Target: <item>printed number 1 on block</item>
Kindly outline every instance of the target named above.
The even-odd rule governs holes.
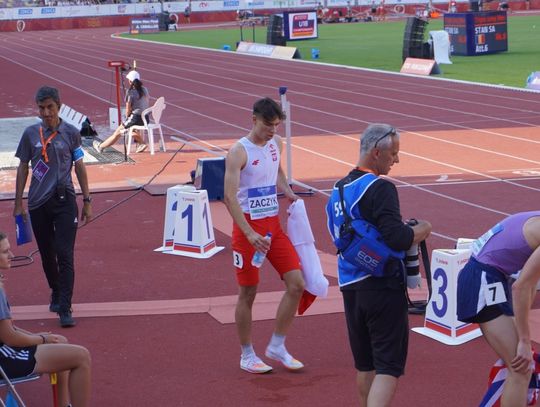
[[[187,218],[187,240],[191,242],[193,241],[193,205],[189,204],[186,208],[181,215],[182,219]],[[202,212],[202,216],[205,223],[206,229],[206,239],[210,239],[211,235],[210,234],[210,228],[208,216],[208,207],[206,201]]]

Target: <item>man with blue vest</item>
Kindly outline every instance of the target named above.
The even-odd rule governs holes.
[[[431,231],[431,223],[419,219],[413,227],[404,223],[401,216],[397,190],[394,184],[379,176],[388,174],[393,164],[399,163],[399,133],[387,124],[370,124],[361,136],[360,155],[357,165],[347,176],[336,183],[326,209],[330,234],[340,250],[338,258],[338,280],[343,297],[350,344],[357,371],[357,383],[361,406],[390,406],[397,386],[397,380],[404,373],[408,344],[408,315],[403,258],[410,247],[426,239]],[[366,231],[364,239],[359,242],[353,241],[350,247],[359,247],[352,258],[349,246],[340,244],[344,224],[349,220],[360,226],[353,229]],[[407,276],[406,282],[410,289],[420,286],[420,275]]]

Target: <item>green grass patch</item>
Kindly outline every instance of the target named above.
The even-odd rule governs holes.
[[[324,24],[319,26],[319,39],[290,41],[288,45],[297,47],[305,60],[311,60],[311,48],[319,48],[321,57],[317,61],[336,64],[369,68],[398,72],[402,64],[402,49],[405,20],[380,23]],[[531,72],[540,70],[540,16],[509,16],[508,25],[509,51],[500,53],[478,56],[451,56],[452,65],[441,65],[442,73],[440,77],[524,88],[526,79]],[[178,32],[166,32],[133,36],[137,38],[153,41],[188,45],[216,49],[222,49],[224,45],[230,45],[234,50],[236,42],[240,40],[240,28],[234,28],[203,30],[188,30],[184,31],[180,28]],[[266,43],[266,27],[255,27],[255,42]],[[436,30],[444,29],[442,20],[431,20],[425,31]],[[244,41],[253,41],[253,32],[250,27],[243,30]]]

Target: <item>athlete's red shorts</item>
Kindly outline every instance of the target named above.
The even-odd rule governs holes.
[[[248,214],[245,214],[246,219],[254,230],[263,236],[270,232],[272,233],[271,246],[266,257],[282,278],[284,274],[290,271],[300,269],[300,264],[298,256],[293,246],[288,237],[282,230],[278,216],[270,217],[257,220],[251,220]],[[232,244],[234,265],[236,269],[237,280],[240,286],[253,286],[259,284],[259,269],[251,265],[251,260],[256,249],[249,242],[243,233],[237,225],[233,223]]]

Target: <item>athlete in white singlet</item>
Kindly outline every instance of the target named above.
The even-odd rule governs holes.
[[[235,314],[235,318],[242,351],[239,367],[251,373],[265,373],[271,371],[272,367],[263,362],[255,353],[252,343],[252,309],[259,281],[259,269],[250,263],[255,251],[265,252],[267,260],[275,268],[287,286],[277,311],[275,329],[265,354],[270,359],[280,361],[287,369],[296,370],[302,368],[303,364],[291,356],[285,347],[285,336],[293,320],[304,290],[304,282],[300,269],[299,259],[289,239],[280,226],[278,215],[279,207],[277,197],[277,188],[281,189],[286,197],[291,201],[298,199],[288,184],[280,163],[281,139],[274,131],[284,117],[281,107],[269,97],[257,101],[253,107],[253,127],[250,133],[232,146],[227,156],[224,184],[224,201],[233,219],[233,234],[232,239],[233,261],[239,286],[239,293]],[[271,241],[264,237],[271,232]]]

